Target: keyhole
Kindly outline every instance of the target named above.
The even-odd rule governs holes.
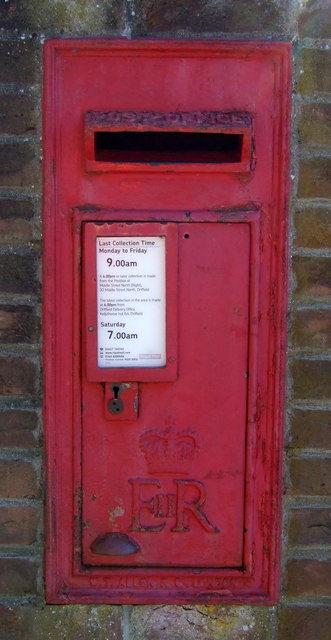
[[[119,396],[121,389],[120,385],[115,384],[113,385],[112,386],[112,390],[114,395],[112,399],[109,401],[108,406],[109,411],[114,414],[117,414],[123,411],[124,407],[124,404],[122,400]]]
[[[113,385],[114,399],[117,399],[118,398],[119,390],[120,390],[119,386],[115,385]]]

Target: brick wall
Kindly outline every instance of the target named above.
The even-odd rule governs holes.
[[[239,639],[256,640],[328,640],[331,626],[331,426],[331,211],[331,153],[331,0],[3,0],[0,7],[0,390],[0,640],[50,639],[183,640]],[[42,474],[41,360],[40,311],[41,197],[40,142],[41,50],[45,37],[82,36],[169,37],[286,39],[294,42],[291,230],[293,248],[289,324],[288,383],[287,395],[282,597],[277,607],[144,606],[134,607],[45,606],[43,593]]]

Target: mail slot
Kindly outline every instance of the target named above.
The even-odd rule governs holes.
[[[44,112],[45,189],[44,210],[45,255],[44,262],[45,301],[44,305],[45,413],[48,455],[47,566],[47,601],[54,603],[275,603],[279,580],[278,555],[280,524],[280,449],[282,426],[284,319],[286,289],[285,238],[288,183],[289,46],[285,43],[248,43],[58,40],[46,42]]]

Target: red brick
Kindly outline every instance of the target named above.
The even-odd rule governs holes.
[[[315,410],[309,409],[301,410],[297,409],[293,411],[292,422],[292,431],[291,440],[288,446],[299,448],[324,448],[331,449],[331,412],[326,410]]]
[[[298,64],[299,75],[298,84],[298,90],[304,95],[319,93],[326,93],[331,91],[331,76],[330,72],[331,64],[331,51],[328,49],[303,49],[299,57]]]
[[[26,305],[19,306],[9,305],[0,305],[0,343],[30,343],[38,341],[38,332],[40,328],[40,323],[33,308]]]
[[[331,488],[331,459],[325,458],[319,458],[295,458],[290,461],[290,471],[292,486],[290,493],[300,495],[329,495]]]
[[[39,292],[39,284],[37,278],[38,263],[35,254],[26,255],[2,254],[0,257],[0,293],[22,293],[26,294],[37,293]]]
[[[330,640],[331,618],[331,608],[314,607],[302,605],[300,606],[294,606],[285,608],[280,611],[280,617],[279,640]]]
[[[21,83],[26,84],[34,82],[36,44],[29,40],[19,40],[17,41],[6,41],[0,42],[0,83]]]
[[[16,357],[0,357],[0,395],[22,395],[35,393],[36,389],[36,381],[37,373],[34,363],[28,360]]]
[[[11,506],[9,507],[0,507],[0,544],[7,545],[31,545],[36,541],[37,537],[38,515],[37,511],[35,507],[17,507]]]
[[[331,394],[331,360],[319,360],[297,359],[292,364],[293,388],[294,396],[301,399],[329,399]]]
[[[37,438],[37,429],[38,419],[37,415],[34,411],[20,410],[4,410],[0,412],[0,447],[17,447],[22,448],[35,446]]]
[[[14,558],[0,558],[0,593],[7,595],[22,595],[35,593],[36,587],[37,568],[34,562],[28,559]]]
[[[295,243],[297,247],[318,248],[331,248],[331,215],[330,211],[319,208],[312,207],[306,210],[295,213],[295,227],[296,231],[295,236]]]
[[[298,20],[299,33],[300,37],[319,38],[330,38],[331,28],[331,6],[329,0],[309,0],[306,2],[300,4],[300,14]]]
[[[312,596],[320,595],[331,596],[331,560],[326,561],[309,559],[293,559],[288,562],[287,568],[286,591],[288,596]]]
[[[24,94],[2,94],[0,97],[0,134],[11,134],[20,135],[34,132],[36,128],[36,119],[33,100],[31,96]]]
[[[290,545],[331,545],[331,509],[315,508],[306,508],[304,509],[296,509],[292,510],[289,525],[288,539]]]
[[[320,157],[305,158],[300,161],[299,170],[298,197],[305,198],[331,198],[331,159],[328,157],[318,156]]]
[[[305,347],[313,349],[320,349],[322,350],[331,348],[331,313],[330,309],[326,310],[304,309],[303,310],[297,311],[293,314],[292,329],[292,343],[294,347]]]
[[[36,473],[31,463],[31,462],[19,460],[0,460],[1,493],[1,498],[12,499],[34,498],[38,497],[38,491]]]

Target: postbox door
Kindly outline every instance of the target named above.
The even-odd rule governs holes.
[[[228,223],[212,222],[166,223],[162,225],[169,251],[165,251],[165,261],[176,254],[178,262],[173,275],[178,283],[178,299],[166,294],[167,321],[178,330],[177,379],[158,379],[157,372],[165,367],[146,366],[142,382],[135,366],[130,369],[131,381],[125,383],[137,389],[139,404],[136,417],[125,419],[107,418],[104,397],[107,384],[121,385],[121,367],[104,369],[105,382],[88,380],[87,369],[83,362],[82,432],[83,470],[83,562],[90,565],[135,566],[241,567],[243,563],[247,408],[250,384],[249,365],[251,332],[250,313],[251,287],[254,259],[251,224],[236,221]],[[142,295],[131,289],[148,274],[140,272],[138,280],[133,277],[144,268],[137,257],[134,266],[121,266],[122,254],[118,254],[118,274],[126,268],[126,283],[130,283],[126,306],[134,309]],[[153,223],[122,224],[125,239],[160,235],[160,225],[153,231]],[[112,233],[112,225],[97,224],[97,236],[103,238],[118,237],[118,228]],[[95,245],[85,247],[85,253],[95,252]],[[114,293],[114,298],[123,297],[123,292]],[[130,328],[127,336],[138,334]],[[170,273],[168,263],[165,273]]]

